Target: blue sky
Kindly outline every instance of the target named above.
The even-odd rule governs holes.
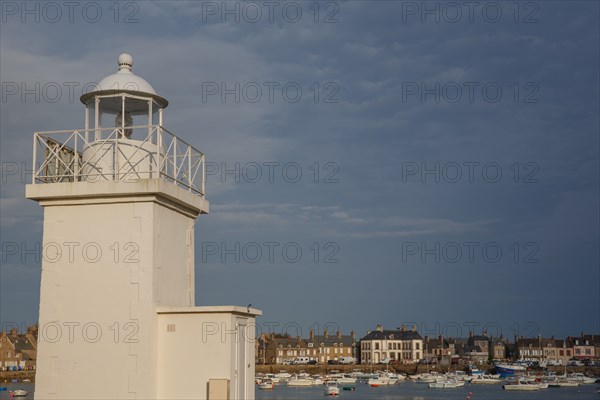
[[[26,323],[37,321],[41,264],[25,251],[41,241],[42,209],[24,198],[24,164],[30,162],[33,131],[83,128],[82,86],[114,72],[119,53],[132,53],[135,73],[149,81],[170,103],[165,112],[165,127],[205,152],[210,166],[206,189],[212,212],[200,218],[196,230],[196,284],[198,305],[251,304],[265,312],[259,322],[279,330],[296,325],[306,336],[310,328],[333,326],[362,335],[379,323],[391,328],[404,323],[417,324],[425,334],[447,333],[459,326],[464,337],[470,329],[500,331],[505,335],[565,335],[600,331],[599,212],[599,3],[592,1],[482,2],[470,9],[462,3],[381,1],[275,2],[271,9],[262,2],[122,2],[117,11],[111,2],[82,3],[72,10],[31,2],[29,13],[20,2],[3,2],[0,44],[2,94],[0,128],[2,169],[0,234],[3,247],[0,290],[0,321]],[[16,255],[6,253],[7,242],[20,245]],[[39,96],[22,93],[28,87]]]

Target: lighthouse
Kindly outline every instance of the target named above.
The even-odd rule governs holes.
[[[118,71],[106,77],[80,98],[84,108],[84,128],[33,133],[33,178],[26,188],[26,197],[36,201],[43,207],[43,249],[39,315],[39,339],[37,361],[35,399],[254,399],[255,318],[262,312],[246,306],[195,306],[195,225],[198,217],[210,211],[205,189],[205,155],[164,127],[164,117],[168,103],[146,80],[133,73],[133,59],[128,53],[118,56]]]

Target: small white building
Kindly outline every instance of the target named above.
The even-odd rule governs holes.
[[[204,188],[204,154],[163,127],[163,111],[169,104],[149,83],[132,72],[133,60],[127,53],[119,57],[119,71],[102,79],[94,90],[83,95],[85,123],[84,129],[35,133],[33,148],[33,182],[26,187],[26,197],[35,200],[44,208],[43,250],[39,319],[39,338],[35,398],[43,399],[254,399],[255,317],[262,314],[259,310],[237,306],[195,307],[195,288],[194,229],[197,217],[210,211]]]
[[[376,329],[370,332],[360,340],[360,346],[361,364],[374,364],[392,362],[393,359],[396,362],[405,364],[418,362],[424,356],[423,345],[423,340],[414,326],[411,331],[403,327],[396,330],[384,330],[382,326],[378,325]]]

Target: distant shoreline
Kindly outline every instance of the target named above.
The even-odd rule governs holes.
[[[33,383],[35,379],[35,370],[27,370],[25,371],[0,371],[0,383],[10,383],[13,379],[17,379],[20,383],[24,379],[28,379]]]
[[[385,370],[387,366],[380,364],[375,364],[371,365],[365,364],[337,365],[257,365],[255,366],[256,373],[277,373],[283,370],[292,374],[301,372],[305,372],[311,374],[325,374],[337,371],[344,373],[349,373],[359,369],[362,372],[367,372],[381,370]],[[430,366],[418,364],[405,364],[401,365],[390,365],[389,370],[399,373],[404,373],[409,375],[431,371],[436,371],[442,373],[449,371],[461,370],[465,370],[466,365],[440,365]],[[567,373],[580,372],[596,376],[600,375],[600,367],[586,367],[584,366],[574,367],[568,366]],[[561,375],[564,371],[564,366],[553,366],[546,369]],[[482,370],[491,373],[494,367],[489,363],[484,365],[477,365]]]

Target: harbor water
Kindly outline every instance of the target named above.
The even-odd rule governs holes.
[[[334,396],[340,400],[367,400],[371,399],[384,400],[466,400],[469,396],[471,400],[600,400],[600,395],[597,384],[587,385],[570,388],[550,388],[538,391],[526,392],[507,392],[502,388],[502,384],[488,385],[471,385],[467,384],[463,387],[455,389],[430,389],[427,384],[410,382],[403,382],[398,384],[389,386],[371,387],[364,383],[356,383],[356,391],[342,391],[339,396]],[[272,390],[256,390],[256,400],[303,400],[326,399],[322,387],[293,387],[289,388],[284,385],[278,385]]]
[[[341,400],[446,400],[466,400],[470,395],[470,400],[600,400],[600,393],[598,393],[598,384],[585,385],[571,388],[553,388],[532,392],[507,392],[503,390],[501,384],[493,385],[466,385],[462,388],[452,389],[429,389],[426,384],[410,382],[403,382],[395,385],[373,388],[363,383],[357,383],[355,391],[342,391],[340,395],[335,397]],[[308,400],[325,399],[322,386],[304,388],[300,387],[287,387],[283,385],[277,385],[274,390],[262,390],[256,389],[256,400]],[[2,383],[1,386],[6,386],[8,391],[0,391],[0,399],[11,399],[8,390],[23,389],[30,393],[25,397],[17,397],[13,399],[33,400],[34,383]]]

